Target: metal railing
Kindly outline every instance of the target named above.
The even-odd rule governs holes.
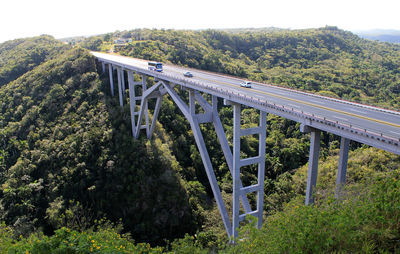
[[[384,134],[377,129],[365,128],[361,126],[346,122],[335,120],[326,116],[318,115],[314,113],[301,110],[281,104],[263,99],[247,94],[236,91],[223,89],[207,83],[205,82],[199,82],[180,76],[156,72],[134,66],[122,64],[114,61],[97,57],[102,61],[116,65],[125,69],[133,71],[177,84],[195,89],[207,93],[216,95],[219,97],[241,103],[248,106],[253,106],[258,105],[259,109],[264,108],[266,112],[275,113],[270,110],[275,110],[278,116],[280,111],[293,116],[294,116],[294,120],[302,123],[306,121],[309,121],[326,125],[342,131],[346,131],[350,134],[364,137],[390,144],[400,148],[400,138]],[[290,89],[288,90],[308,95],[334,101],[356,105],[356,103],[344,101],[333,98],[329,98]],[[399,114],[398,112],[372,107],[367,105],[357,104],[357,107],[361,105],[365,107],[372,108],[376,110],[381,110],[388,113]]]

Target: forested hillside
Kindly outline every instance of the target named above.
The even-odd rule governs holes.
[[[98,41],[92,40],[97,49],[108,50],[113,37],[132,38],[133,42],[126,45],[119,45],[113,49],[120,54],[184,65],[248,78],[252,80],[261,81],[318,93],[323,95],[399,109],[400,105],[400,45],[396,44],[374,42],[360,38],[352,33],[340,30],[335,27],[327,27],[319,29],[292,30],[218,31],[214,30],[196,31],[152,30],[134,30],[108,34],[102,38],[105,42],[102,46],[98,46]]]
[[[348,176],[349,186],[340,200],[334,200],[333,193],[339,144],[338,137],[323,132],[321,139],[321,158],[316,207],[303,207],[309,144],[309,136],[300,132],[298,124],[273,115],[267,117],[265,201],[264,207],[266,222],[261,232],[246,226],[241,234],[242,241],[235,246],[227,246],[227,238],[188,122],[167,96],[163,102],[155,134],[151,141],[142,136],[138,141],[131,137],[129,105],[119,108],[118,98],[110,96],[107,73],[103,73],[87,50],[80,47],[61,44],[49,36],[43,36],[0,43],[0,70],[5,80],[0,86],[0,220],[0,253],[91,253],[157,253],[169,251],[180,253],[206,253],[220,251],[231,253],[278,253],[384,251],[394,252],[399,249],[399,183],[400,157],[389,153],[351,143]],[[400,109],[400,46],[367,41],[333,27],[305,30],[245,30],[215,31],[136,30],[112,33],[87,39],[80,45],[92,50],[113,50],[120,54],[189,66],[305,90],[325,95]],[[229,210],[232,197],[232,180],[214,131],[210,124],[202,124],[202,130],[223,197]],[[232,108],[219,103],[219,112],[228,137],[232,137]],[[244,157],[256,156],[259,140],[249,135],[243,139],[241,150]],[[244,125],[256,125],[258,114],[252,109],[244,108],[242,115]],[[250,167],[241,175],[245,186],[256,183],[257,169]],[[33,62],[30,49],[46,49],[45,57]],[[119,37],[134,39],[130,44],[112,45],[113,40]],[[18,69],[16,62],[28,67]],[[251,202],[255,202],[255,197],[249,196]]]
[[[26,72],[31,70],[45,61],[55,57],[60,53],[69,48],[69,47],[49,36],[39,36],[41,37],[36,37],[24,39],[17,39],[0,44],[0,87],[5,84],[17,78]]]
[[[0,149],[1,188],[0,197],[0,218],[22,235],[28,234],[41,228],[46,234],[61,226],[67,226],[75,228],[89,228],[95,221],[104,217],[117,222],[120,218],[126,229],[138,240],[156,242],[166,238],[170,239],[191,231],[192,223],[186,187],[178,173],[182,169],[170,152],[170,142],[160,129],[160,139],[134,141],[130,134],[130,122],[111,99],[103,93],[102,83],[97,73],[94,59],[86,50],[75,48],[59,54],[53,60],[47,61],[0,89],[0,134],[1,138]]]

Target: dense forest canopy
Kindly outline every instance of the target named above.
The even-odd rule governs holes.
[[[321,158],[316,207],[303,207],[309,145],[309,136],[300,132],[298,123],[269,114],[267,120],[265,197],[264,211],[266,222],[261,232],[248,225],[241,233],[243,241],[234,246],[227,245],[227,238],[188,122],[167,96],[163,101],[154,137],[150,141],[143,137],[135,141],[131,135],[129,104],[120,109],[117,97],[111,97],[107,77],[87,50],[113,51],[120,54],[209,70],[304,90],[324,95],[400,109],[400,45],[368,41],[334,27],[304,30],[256,29],[186,31],[137,29],[87,38],[78,45],[64,44],[48,36],[14,40],[0,45],[0,252],[63,253],[141,253],[169,251],[181,253],[205,253],[223,251],[229,253],[280,252],[385,251],[393,252],[399,249],[399,184],[400,156],[351,142],[347,187],[341,200],[333,200],[333,194],[339,147],[339,138],[323,132],[321,139]],[[201,128],[222,194],[229,210],[232,202],[232,179],[212,126],[204,123]],[[232,138],[232,108],[219,103],[219,111],[228,139]],[[255,156],[259,139],[249,136],[242,139],[241,151],[245,157]],[[257,124],[258,112],[250,108],[244,108],[242,114],[243,124],[249,126]],[[241,173],[244,186],[256,183],[257,169],[250,167]],[[133,39],[123,45],[113,44],[116,38]],[[176,90],[186,100],[186,91]],[[255,203],[255,196],[249,196],[250,202]],[[154,82],[149,77],[148,86]]]
[[[26,72],[41,64],[45,61],[57,56],[60,53],[69,48],[69,47],[49,36],[42,36],[26,39],[17,39],[0,44],[0,87],[17,78]]]

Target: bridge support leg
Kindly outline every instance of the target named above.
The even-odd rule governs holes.
[[[128,74],[129,95],[130,109],[131,120],[132,130],[132,135],[135,136],[136,128],[136,115],[138,115],[138,112],[136,112],[136,103],[135,90],[134,75],[133,71],[128,70],[127,74]]]
[[[105,63],[103,62],[101,62],[102,66],[102,72],[105,73]]]
[[[145,125],[140,127],[142,128],[143,126],[145,130],[146,128],[146,131],[147,137],[150,131],[149,128],[149,122],[148,105],[148,100],[146,100],[144,104],[145,116]],[[144,75],[140,76],[142,77],[142,98],[147,89],[147,77]],[[143,99],[142,100],[143,102]]]
[[[260,120],[259,124],[261,131],[260,129],[259,138],[259,155],[261,158],[260,162],[258,164],[258,183],[259,189],[257,192],[257,201],[258,221],[258,225],[257,225],[259,229],[261,228],[263,221],[263,211],[264,189],[265,167],[265,160],[266,138],[266,120],[267,122],[266,116],[267,116],[265,112],[260,111]]]
[[[142,80],[139,82],[133,82],[133,84],[138,85],[142,87],[142,94],[143,95],[134,97],[136,99],[141,100],[140,109],[138,113],[138,118],[136,126],[136,129],[134,133],[134,137],[136,140],[139,136],[141,128],[142,129],[146,129],[146,134],[149,139],[151,137],[151,133],[154,129],[154,126],[150,126],[153,128],[150,128],[149,120],[148,105],[148,100],[155,91],[158,87],[159,88],[162,83],[163,82],[160,82],[153,86],[147,91],[146,77],[145,75],[141,75]],[[158,114],[161,104],[161,98],[158,99],[160,100],[157,100],[156,107],[154,113],[157,118]],[[162,97],[164,95],[160,93],[162,92],[158,92],[158,96],[154,96],[157,97]],[[144,126],[142,123],[143,119],[144,116],[145,118],[145,122]],[[155,124],[156,118],[155,120],[153,115],[153,123]]]
[[[120,106],[123,107],[123,103],[122,86],[122,77],[121,77],[123,74],[123,70],[119,67],[117,67],[117,71],[118,85],[118,90]]]
[[[239,204],[240,188],[239,184],[240,174],[240,118],[241,108],[240,104],[234,104],[233,107],[233,165],[233,210],[232,221],[233,219],[232,226],[233,226],[232,231],[232,235],[234,239],[238,237],[237,229],[239,226],[239,210],[240,206]]]
[[[233,210],[232,221],[233,219],[232,232],[233,240],[238,237],[237,229],[238,229],[240,221],[244,220],[246,215],[252,215],[258,218],[258,227],[262,227],[263,209],[264,187],[265,165],[265,148],[266,126],[266,112],[260,112],[260,119],[258,127],[246,129],[241,129],[240,125],[241,119],[241,105],[239,104],[233,103],[233,170]],[[257,133],[259,136],[259,154],[255,157],[243,159],[240,158],[240,136],[252,135]],[[240,176],[240,168],[243,166],[247,166],[252,164],[258,164],[258,180],[257,184],[245,187],[241,187]],[[252,192],[257,192],[257,206],[256,210],[240,214],[239,197]]]
[[[226,137],[222,123],[219,117],[217,109],[218,101],[216,96],[212,96],[212,103],[213,121],[214,127],[221,146],[225,159],[230,171],[232,178],[233,176],[233,157],[232,152],[230,148],[229,143]],[[247,198],[246,193],[240,195],[240,199],[242,203],[244,209],[246,213],[250,213],[251,212],[251,208],[249,202]],[[204,101],[204,104],[207,103],[204,99],[202,97],[197,99],[200,101]],[[240,188],[244,188],[243,187],[241,180],[239,182]]]
[[[347,165],[349,149],[349,144],[350,140],[346,138],[342,137],[341,138],[340,151],[339,156],[338,169],[337,173],[336,188],[335,197],[338,198],[340,194],[342,186],[345,184],[346,179]]]
[[[108,64],[109,68],[109,73],[110,85],[111,95],[114,96],[114,91],[113,76],[113,68],[112,64]]]
[[[158,96],[157,99],[155,108],[153,114],[152,122],[148,133],[147,134],[147,138],[150,139],[154,131],[154,130],[158,116],[161,106],[163,96]]]
[[[121,85],[123,97],[124,100],[125,94],[125,90],[126,86],[125,79],[125,73],[124,75],[125,71],[124,68],[121,68]]]
[[[257,128],[240,129],[240,103],[235,106],[236,125],[234,133],[236,142],[234,144],[234,155],[232,155],[223,127],[218,115],[217,106],[218,102],[217,97],[212,96],[212,106],[201,96],[199,92],[189,89],[189,106],[176,94],[174,89],[170,86],[168,82],[160,81],[154,85],[143,93],[138,122],[142,121],[146,103],[149,98],[157,98],[157,101],[148,138],[152,135],[153,130],[161,104],[162,96],[167,92],[178,106],[190,123],[208,178],[229,238],[234,242],[237,235],[237,229],[240,221],[244,220],[246,215],[252,215],[258,217],[258,227],[262,226],[264,186],[265,162],[266,112],[260,112],[260,122]],[[234,210],[232,223],[235,223],[235,228],[231,224],[222,197],[203,138],[200,128],[200,123],[213,123],[228,165],[234,180]],[[259,155],[255,157],[240,160],[240,136],[248,135],[259,134]],[[251,186],[243,187],[240,177],[240,167],[258,163],[258,183]],[[246,195],[252,192],[257,192],[257,206],[256,210],[252,211]],[[196,114],[196,102],[203,108],[205,113]],[[246,213],[239,214],[240,200]],[[137,128],[135,134],[135,138],[137,138],[140,130]],[[164,89],[160,87],[162,83]]]
[[[310,154],[309,155],[309,165],[307,179],[307,184],[306,195],[305,204],[307,205],[312,204],[314,203],[313,190],[315,188],[317,180],[318,168],[318,164],[320,145],[320,130],[315,129],[311,128]]]
[[[194,91],[189,91],[189,108],[186,104],[176,93],[172,87],[168,83],[164,83],[164,87],[168,93],[185,116],[188,120],[191,126],[196,143],[201,156],[204,167],[215,199],[219,210],[227,233],[229,238],[231,238],[232,229],[230,220],[224,203],[222,197],[213,169],[211,161],[205,145],[203,137],[200,128],[200,122],[204,123],[212,121],[212,116],[210,112],[203,114],[195,114],[195,96],[196,96]]]

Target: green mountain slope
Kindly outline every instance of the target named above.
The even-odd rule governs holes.
[[[21,234],[27,234],[41,228],[47,233],[61,226],[68,226],[82,229],[90,227],[94,221],[105,217],[113,221],[121,219],[124,226],[136,239],[155,242],[180,236],[184,232],[191,232],[192,223],[186,188],[178,173],[181,169],[170,151],[168,138],[163,138],[163,129],[158,130],[161,139],[133,141],[130,131],[130,122],[116,104],[103,93],[104,89],[97,73],[94,59],[86,50],[75,48],[55,56],[53,60],[46,61],[17,79],[0,88],[0,155],[0,218]]]
[[[50,36],[39,36],[30,38],[8,41],[0,44],[0,87],[5,84],[13,80],[47,60],[51,59],[69,48],[68,46],[56,40]]]

